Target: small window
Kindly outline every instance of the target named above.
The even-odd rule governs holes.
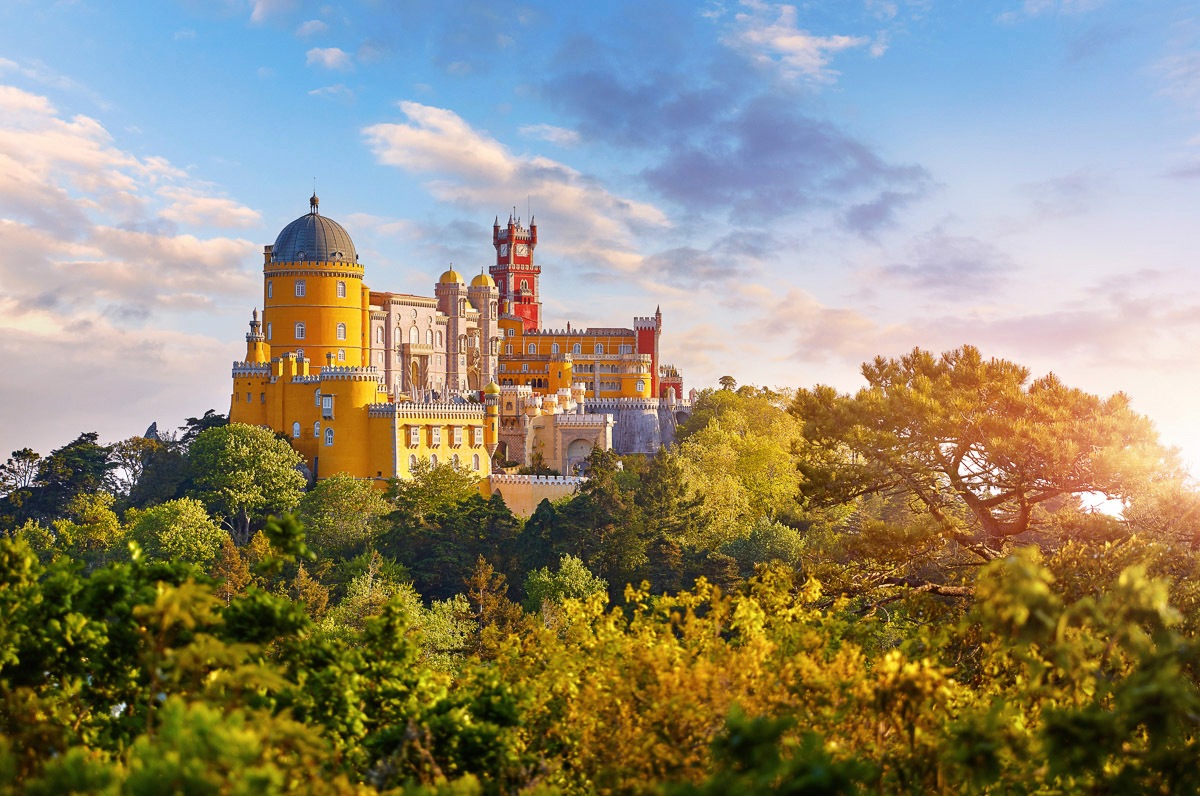
[[[252,399],[251,397],[252,393],[248,391],[246,394],[246,403],[250,403]]]
[[[436,344],[439,348],[443,346],[443,333],[439,330],[436,334]]]
[[[441,445],[441,427],[435,426],[430,428],[430,445],[433,447],[437,447]]]
[[[506,331],[507,336],[512,337],[515,333],[515,329],[513,328],[508,328]]]
[[[343,340],[347,339],[347,329],[346,324],[342,323],[338,323],[336,327],[336,338],[339,340]]]
[[[300,340],[305,339],[306,333],[306,328],[304,322],[297,322],[295,325],[295,339]]]
[[[295,297],[304,297],[306,294],[306,281],[303,279],[297,279],[295,283]]]
[[[510,344],[506,344],[505,347],[505,353],[510,356],[513,352],[513,346]]]
[[[480,447],[483,443],[483,431],[482,427],[472,427],[472,447]]]
[[[480,457],[478,454],[474,454],[472,458],[472,466],[473,470],[478,471],[480,470]]]
[[[304,349],[300,348],[295,351],[295,356],[298,360],[303,359],[305,355],[303,350]]]
[[[327,446],[332,446],[334,443],[334,428],[327,428],[325,431],[324,444]]]
[[[273,326],[271,323],[267,323],[266,328],[266,338],[269,342],[273,336]]]
[[[292,430],[292,437],[295,439],[299,439],[301,435],[301,426],[298,421],[293,423]]]
[[[430,459],[430,464],[434,467],[438,466],[438,458],[436,454],[431,454]]]
[[[453,465],[456,469],[460,467],[461,464],[459,454],[455,453],[452,458]]]
[[[260,403],[265,404],[266,400],[266,396],[265,392],[261,392],[260,395]]]
[[[376,329],[375,339],[377,344],[384,344],[384,330],[381,326]]]
[[[267,281],[266,286],[266,292],[267,298],[273,298],[273,284],[271,281]]]
[[[344,281],[338,281],[336,284],[336,294],[338,298],[346,298],[347,295],[346,284]]]
[[[558,343],[553,343],[551,349],[551,354],[560,354],[560,347]]]
[[[527,353],[532,354],[536,354],[536,344],[530,343],[527,347]]]
[[[452,433],[453,445],[457,447],[462,445],[463,431],[461,426],[455,426]]]
[[[572,353],[575,355],[581,355],[581,344],[577,343],[572,346]]]
[[[645,389],[645,380],[638,380],[636,383],[636,390],[639,392],[643,392]]]
[[[594,350],[595,354],[600,355],[604,354],[604,346],[601,344],[596,344]]]
[[[340,363],[346,361],[346,353],[345,349],[339,349],[338,351],[337,358]]]
[[[321,425],[319,421],[313,423],[313,435],[314,439],[320,439],[321,429]]]
[[[528,363],[522,363],[522,372],[528,372]]]
[[[427,330],[426,337],[426,344],[430,346],[434,346],[434,334],[432,330]]]
[[[521,285],[520,289],[523,291],[529,290],[529,283],[527,279],[522,279],[520,285]]]
[[[411,472],[416,469],[418,462],[417,456],[415,454],[411,454],[409,460],[409,468]]]
[[[321,404],[321,391],[319,388],[314,391],[314,405],[320,408]]]

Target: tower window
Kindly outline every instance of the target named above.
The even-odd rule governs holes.
[[[295,283],[295,297],[304,297],[306,294],[306,283],[304,279],[297,279]]]
[[[376,343],[381,344],[384,342],[384,331],[382,327],[376,328]]]
[[[641,392],[645,390],[645,380],[638,380],[636,383],[636,391]]]
[[[443,344],[443,336],[440,330],[436,334],[436,343],[437,347],[441,348]]]
[[[426,344],[433,347],[434,341],[434,332],[431,330],[427,330],[426,337]]]
[[[305,339],[306,333],[305,322],[297,322],[295,325],[295,339],[300,340]]]
[[[325,431],[324,445],[328,446],[332,446],[334,443],[334,428],[327,428]]]
[[[347,294],[346,285],[345,281],[338,281],[336,284],[336,293],[338,298],[345,298]]]
[[[295,357],[299,360],[304,358],[304,351],[302,348],[298,348],[295,353]]]
[[[260,392],[260,403],[265,404],[266,400],[266,396],[265,392]]]
[[[320,407],[321,405],[321,391],[318,387],[314,394],[315,406]]]
[[[338,351],[337,358],[339,362],[344,362],[346,359],[346,353],[345,349],[339,349]]]
[[[299,439],[301,435],[301,428],[300,423],[297,421],[293,423],[292,430],[292,435],[294,439]]]
[[[526,291],[529,289],[529,285],[528,280],[522,279],[520,285],[522,291]]]
[[[314,439],[320,439],[321,429],[321,425],[319,421],[315,421],[313,425],[313,435]]]
[[[273,327],[271,323],[266,323],[266,338],[269,342],[272,338],[273,334]]]
[[[271,281],[267,281],[266,286],[266,292],[267,298],[273,298],[273,284]]]
[[[336,338],[339,340],[345,340],[347,335],[347,331],[346,324],[342,323],[338,323],[336,327]]]

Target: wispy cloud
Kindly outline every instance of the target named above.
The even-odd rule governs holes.
[[[324,68],[342,71],[346,71],[353,68],[352,60],[349,54],[337,47],[328,48],[311,48],[306,53],[306,65],[316,65]]]
[[[524,136],[546,141],[555,145],[567,147],[577,144],[580,139],[579,134],[575,131],[560,127],[547,124],[538,124],[534,125],[526,125],[519,128],[519,133]]]
[[[295,31],[295,35],[303,38],[326,33],[329,29],[328,24],[321,20],[317,19],[311,19],[300,24]]]
[[[762,0],[743,0],[744,11],[735,15],[733,29],[726,39],[728,44],[748,54],[759,63],[777,66],[784,76],[792,79],[804,78],[814,82],[832,82],[838,73],[828,67],[834,55],[845,50],[866,46],[870,43],[869,37],[841,35],[818,36],[798,27],[796,7],[792,5],[767,3]]]
[[[343,84],[339,83],[332,85],[326,86],[311,90],[307,93],[311,96],[339,100],[345,102],[352,102],[355,96],[355,92]]]

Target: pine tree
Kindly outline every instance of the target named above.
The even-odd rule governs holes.
[[[227,533],[222,541],[221,549],[210,572],[213,578],[217,580],[219,585],[214,590],[215,595],[227,603],[231,601],[234,596],[241,594],[252,579],[249,568],[230,536]]]

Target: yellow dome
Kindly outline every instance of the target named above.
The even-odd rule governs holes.
[[[483,389],[484,394],[491,395],[495,395],[500,393],[501,389],[494,381],[490,381]]]
[[[465,284],[464,280],[460,274],[452,269],[450,269],[443,273],[439,279],[439,284],[448,283]]]
[[[478,276],[474,277],[471,283],[471,287],[496,287],[496,283],[490,275],[481,272]]]

